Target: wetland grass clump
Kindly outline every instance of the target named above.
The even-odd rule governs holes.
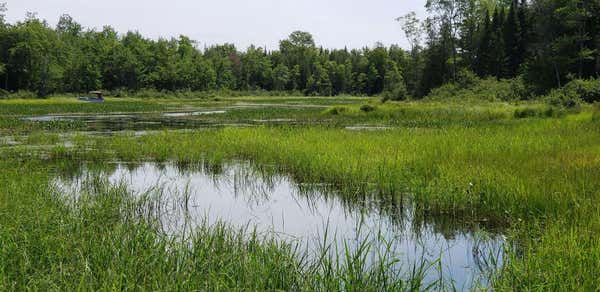
[[[339,115],[341,114],[349,111],[349,108],[344,106],[335,106],[328,108],[324,113],[327,115]]]
[[[513,115],[515,119],[528,118],[556,118],[564,116],[569,112],[574,113],[579,112],[579,109],[569,109],[564,107],[556,106],[544,106],[536,105],[538,106],[533,106],[517,107],[515,110]]]
[[[376,110],[376,107],[372,105],[366,104],[362,105],[361,104],[360,109],[361,111],[366,113],[371,112]]]

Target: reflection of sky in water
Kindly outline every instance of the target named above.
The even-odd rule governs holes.
[[[211,174],[202,170],[182,171],[172,164],[160,165],[146,163],[136,167],[118,166],[107,175],[112,184],[124,183],[137,195],[147,194],[156,196],[161,193],[161,220],[167,232],[178,232],[191,223],[224,221],[234,226],[255,226],[258,231],[272,233],[283,239],[299,239],[308,244],[309,248],[317,249],[323,241],[326,228],[328,233],[327,240],[343,254],[344,241],[352,248],[356,248],[359,241],[367,236],[375,239],[379,233],[383,240],[376,240],[376,245],[391,241],[394,254],[405,260],[397,266],[408,273],[414,262],[420,262],[423,258],[429,261],[440,259],[444,280],[452,279],[458,289],[468,288],[475,279],[483,278],[479,272],[491,253],[500,261],[504,236],[486,236],[458,229],[449,236],[435,231],[434,226],[426,224],[417,229],[410,215],[405,215],[403,220],[394,219],[387,213],[382,213],[380,208],[360,208],[358,203],[349,203],[328,192],[310,191],[304,192],[287,177],[275,175],[271,176],[260,175],[245,164],[226,165],[219,174]],[[77,193],[90,171],[72,180],[55,180],[59,188],[69,193]],[[427,277],[432,280],[439,279],[439,271],[434,267]],[[376,248],[369,255],[373,261],[377,255]],[[362,205],[378,205],[367,202]]]

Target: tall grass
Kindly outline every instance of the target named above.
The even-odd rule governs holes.
[[[147,211],[152,199],[134,197],[124,185],[111,186],[103,179],[91,179],[76,199],[69,203],[48,185],[48,169],[46,164],[32,163],[17,164],[19,170],[8,168],[7,162],[1,162],[1,174],[0,219],[3,223],[0,227],[0,289],[5,290],[219,290],[268,290],[337,291],[341,290],[362,291],[386,290],[399,291],[425,288],[424,275],[428,268],[424,262],[414,267],[411,275],[401,275],[388,268],[396,261],[393,256],[381,257],[376,265],[368,266],[364,260],[371,244],[365,240],[356,250],[346,249],[343,257],[332,257],[325,246],[320,257],[310,257],[295,244],[282,242],[248,229],[236,230],[223,224],[203,225],[184,237],[170,236],[160,232],[155,223],[157,218]],[[22,176],[19,171],[27,171],[28,176]],[[429,287],[437,287],[437,282],[432,282]]]
[[[80,140],[76,145],[109,151],[89,151],[82,153],[61,152],[55,158],[116,159],[129,161],[143,159],[193,161],[205,159],[216,162],[238,158],[251,160],[259,164],[277,165],[296,180],[329,182],[341,189],[350,190],[344,193],[350,196],[361,196],[366,188],[378,190],[384,199],[411,196],[419,211],[428,216],[442,215],[514,225],[514,237],[521,244],[493,285],[506,289],[539,289],[564,290],[598,286],[599,229],[596,225],[600,216],[597,207],[600,197],[600,128],[589,112],[556,119],[525,119],[468,127],[452,125],[441,128],[403,128],[381,132],[353,132],[319,127],[299,128],[274,128],[228,129],[186,133],[165,132],[141,137],[124,136]]]
[[[422,217],[439,215],[511,225],[517,248],[507,248],[512,253],[493,284],[499,290],[594,290],[599,286],[600,254],[600,210],[600,127],[597,110],[550,118],[533,117],[514,119],[515,106],[506,105],[493,108],[478,105],[464,109],[458,105],[416,104],[404,105],[387,104],[367,113],[359,110],[359,105],[345,105],[350,110],[334,116],[320,112],[321,117],[330,120],[326,125],[314,127],[262,127],[247,129],[231,128],[190,132],[162,132],[139,137],[127,134],[107,137],[74,136],[74,149],[57,146],[47,154],[56,160],[111,160],[136,161],[144,160],[189,162],[207,160],[215,164],[231,159],[249,160],[261,165],[275,165],[299,182],[328,182],[359,200],[369,190],[379,191],[382,200],[397,200],[410,195]],[[165,242],[147,234],[129,233],[152,228],[142,223],[115,224],[107,230],[92,223],[119,218],[119,213],[102,214],[111,208],[99,203],[86,214],[101,217],[69,217],[64,214],[75,214],[60,201],[49,200],[43,192],[44,171],[37,172],[31,165],[28,177],[18,176],[16,170],[5,170],[2,180],[3,196],[1,220],[11,223],[2,227],[2,264],[0,280],[8,288],[21,288],[32,282],[37,287],[59,287],[76,288],[73,283],[81,279],[88,287],[110,289],[89,279],[108,279],[107,283],[142,283],[139,287],[158,289],[165,288],[143,277],[172,277],[171,268],[181,272],[189,267],[168,264],[152,266],[145,254],[135,254],[129,244],[139,248],[136,242],[149,246],[149,256],[157,250],[170,250],[149,243]],[[379,273],[356,274],[353,261],[324,265],[335,269],[307,269],[303,260],[275,262],[269,261],[284,257],[292,247],[276,243],[256,246],[226,237],[218,247],[227,250],[231,256],[229,261],[212,263],[203,269],[216,273],[210,287],[249,289],[334,289],[380,290],[389,287],[416,288],[409,282],[389,282],[375,279],[396,279]],[[98,248],[94,255],[114,259],[113,251],[124,249],[134,254],[128,257],[136,264],[117,266],[131,268],[147,266],[165,273],[155,276],[149,269],[132,276],[125,268],[106,274],[81,274],[92,266],[112,267],[113,262],[102,257],[94,262],[84,256],[75,257],[71,251],[89,251]],[[327,126],[340,121],[388,121],[404,127],[378,132],[353,132]],[[30,152],[24,148],[12,150],[17,154],[2,166],[8,169]],[[283,264],[285,275],[271,274],[256,265],[263,262],[267,268]],[[71,245],[64,237],[54,240],[43,239],[47,234],[82,238]],[[221,270],[250,274],[254,268],[259,271],[260,279],[244,275],[219,274]],[[179,288],[181,283],[199,283],[190,278],[177,278],[181,280],[166,288]],[[231,286],[241,279],[251,284],[245,287]],[[91,239],[103,239],[102,246],[92,246]],[[262,250],[266,256],[251,254]],[[277,286],[289,282],[297,286]],[[247,266],[242,259],[253,259]],[[297,278],[310,278],[307,283]],[[38,141],[53,140],[36,137]]]
[[[593,123],[574,121],[568,119],[528,121],[501,126],[484,126],[476,128],[448,127],[441,129],[400,129],[382,132],[355,132],[315,127],[295,129],[275,128],[229,129],[182,133],[163,132],[140,137],[124,136],[90,139],[76,139],[75,143],[81,150],[91,148],[112,152],[88,151],[82,154],[85,159],[118,159],[126,161],[146,159],[196,161],[206,159],[219,162],[225,159],[241,158],[255,161],[259,164],[279,165],[299,181],[320,181],[329,182],[346,189],[358,189],[369,183],[386,195],[393,196],[408,193],[429,212],[450,212],[459,215],[485,216],[503,218],[532,217],[574,213],[579,205],[598,198],[599,176],[598,167],[600,135]]]

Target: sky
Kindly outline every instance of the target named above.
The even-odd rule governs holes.
[[[6,20],[12,23],[24,19],[27,12],[36,12],[39,18],[47,20],[50,25],[55,26],[61,14],[68,14],[85,27],[100,29],[105,25],[110,25],[120,33],[131,31],[138,31],[143,35],[154,39],[176,37],[183,34],[196,41],[199,47],[225,43],[233,43],[240,49],[245,49],[251,44],[272,49],[278,48],[279,41],[286,38],[292,31],[299,30],[311,32],[318,46],[329,48],[360,48],[380,42],[385,45],[398,44],[407,48],[407,43],[400,25],[395,19],[412,11],[423,17],[425,13],[424,5],[427,0],[253,0],[222,0],[214,1],[192,0],[46,0],[0,0],[7,3]]]

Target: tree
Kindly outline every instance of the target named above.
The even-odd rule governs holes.
[[[416,18],[416,12],[412,12],[404,16],[396,19],[401,23],[405,36],[409,43],[410,47],[410,51],[411,61],[408,67],[410,71],[407,74],[406,82],[409,90],[414,96],[418,95],[420,91],[419,88],[422,72],[421,43],[424,31],[424,28],[419,19]]]
[[[287,66],[286,66],[282,64],[278,64],[273,70],[272,77],[273,89],[281,91],[286,89],[288,84],[289,84],[291,77],[290,71]]]
[[[476,73],[481,77],[485,77],[489,75],[493,72],[493,66],[492,45],[494,31],[491,23],[489,14],[486,11],[486,17],[485,15],[483,29],[481,33],[476,61],[475,68]]]
[[[270,89],[271,85],[272,63],[262,48],[257,48],[251,45],[247,50],[245,54],[242,55],[241,60],[241,78],[240,82],[242,89],[258,89],[256,88]]]
[[[92,63],[90,59],[79,53],[77,56],[73,56],[69,63],[64,70],[63,81],[64,90],[70,92],[86,92],[91,90],[95,90],[101,87],[101,78],[102,76],[98,66]]]
[[[211,62],[217,76],[216,83],[217,88],[224,89],[236,89],[239,82],[235,72],[240,70],[237,66],[241,66],[238,62],[239,58],[237,50],[233,44],[225,44],[223,45],[219,45],[213,46],[205,50],[204,57]]]
[[[6,2],[0,2],[0,26],[3,27],[5,26],[5,14],[7,10],[6,6]]]
[[[308,79],[306,87],[306,95],[313,95],[332,96],[332,86],[330,78],[327,71],[320,63],[315,64],[315,68],[314,72]]]
[[[56,27],[56,32],[60,34],[67,34],[73,36],[77,36],[81,33],[82,29],[82,27],[79,23],[75,22],[71,16],[67,14],[63,14],[59,19],[59,21]]]
[[[527,57],[530,38],[530,23],[528,14],[527,10],[528,10],[527,0],[521,0],[518,7],[518,13],[517,13],[519,28],[519,33],[520,33],[518,45],[518,60],[520,65],[525,63]]]
[[[395,62],[387,59],[385,67],[385,73],[384,82],[383,95],[385,99],[398,100],[403,100],[407,98],[407,93],[404,81],[400,72]]]
[[[4,37],[3,36],[5,32],[5,22],[4,18],[5,16],[5,12],[7,11],[6,7],[6,3],[0,3],[0,36]],[[0,76],[4,75],[4,74],[6,71],[6,65],[4,64],[2,59],[0,55]]]
[[[597,75],[597,62],[598,42],[593,41],[599,34],[598,30],[589,30],[597,20],[596,14],[599,4],[595,1],[576,0],[572,1],[558,0],[540,0],[533,2],[531,17],[533,21],[532,33],[534,37],[531,46],[532,52],[526,64],[525,80],[535,86],[538,92],[544,92],[553,87],[560,87],[571,77],[585,78]]]
[[[290,35],[288,39],[293,46],[303,48],[313,48],[315,47],[315,43],[313,37],[310,33],[301,31],[295,31],[290,34]]]
[[[521,35],[518,17],[518,7],[517,0],[511,1],[511,3],[504,27],[504,44],[507,68],[506,71],[506,77],[514,77],[517,75],[519,67],[522,61],[520,51]]]
[[[457,51],[456,40],[458,36],[460,23],[461,23],[464,15],[461,13],[464,9],[461,8],[469,1],[461,0],[427,0],[426,5],[427,11],[435,15],[432,20],[440,23],[442,28],[444,28],[443,32],[440,36],[444,38],[443,43],[448,43],[451,54],[450,66],[453,80],[456,80],[457,66],[458,61],[457,58]]]
[[[491,62],[490,67],[492,75],[499,79],[506,76],[506,69],[507,69],[504,38],[504,8],[496,8],[493,15],[491,27],[492,27],[491,42]]]

